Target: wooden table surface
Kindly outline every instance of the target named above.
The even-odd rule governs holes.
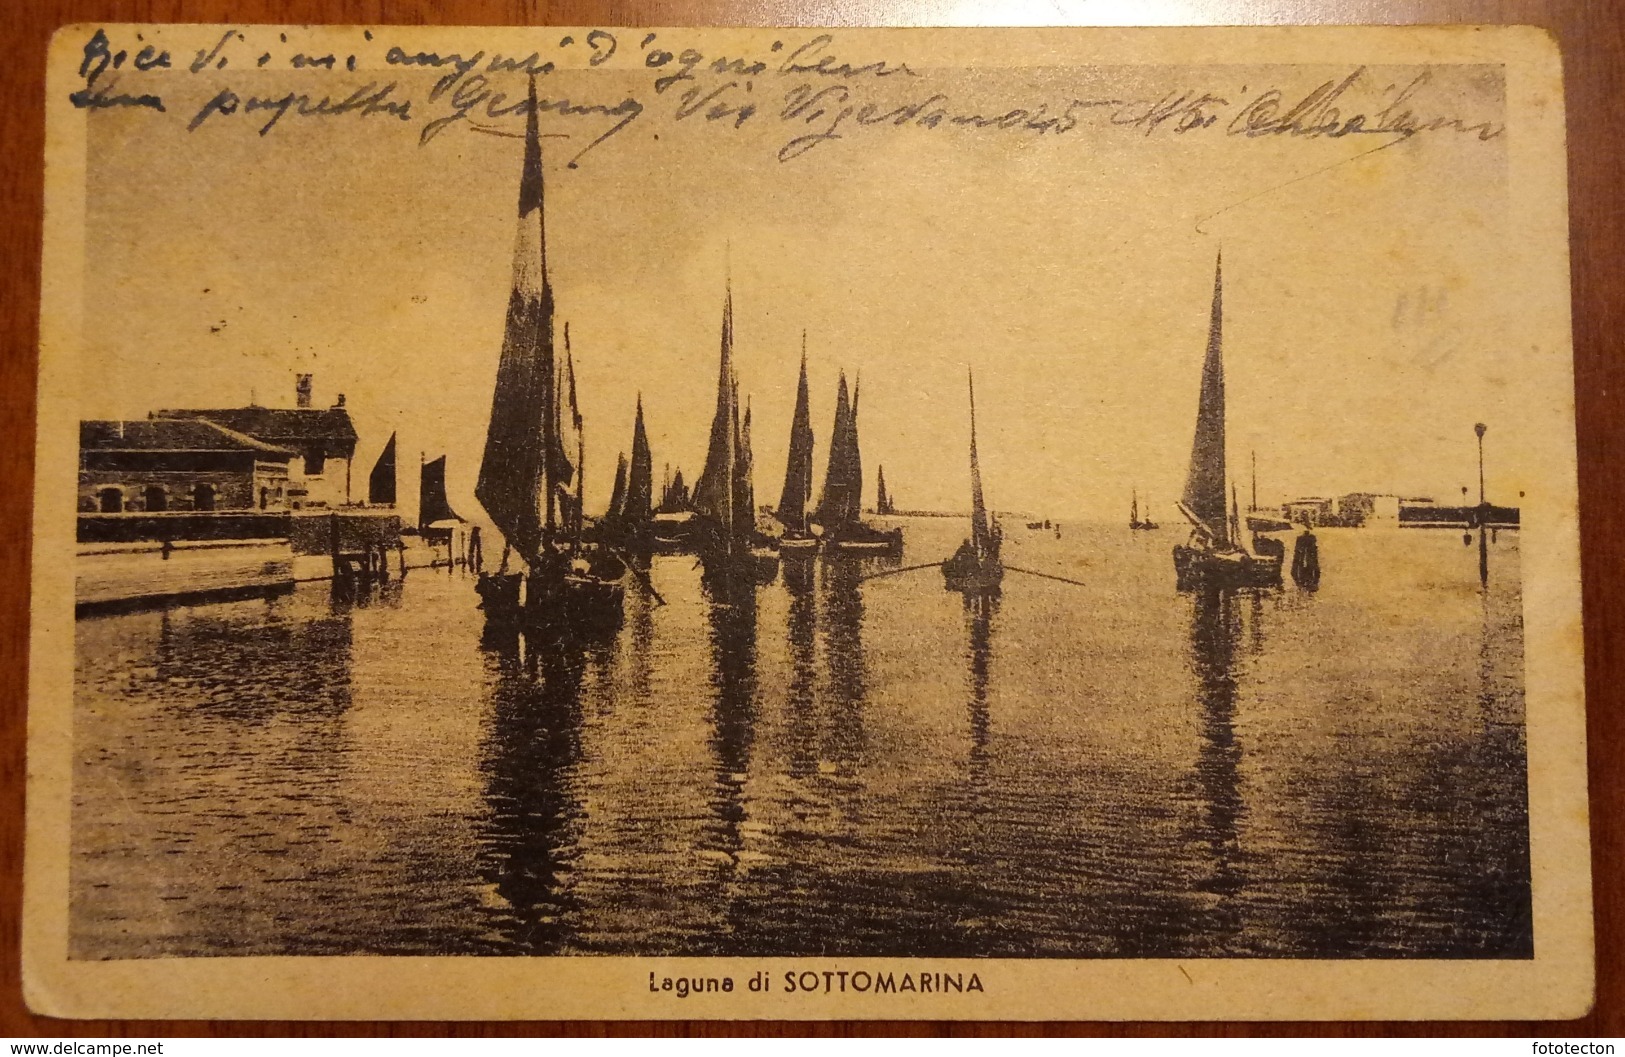
[[[7,279],[0,287],[0,494],[10,499],[0,510],[0,878],[0,1035],[90,1036],[389,1035],[856,1035],[1498,1035],[1560,1037],[1625,1035],[1625,859],[1625,767],[1620,685],[1625,681],[1625,579],[1620,576],[1625,527],[1624,400],[1625,393],[1625,186],[1620,179],[1625,68],[1625,17],[1612,3],[1551,0],[1189,0],[1178,2],[991,0],[973,5],[945,0],[718,0],[714,2],[459,0],[46,0],[7,6],[9,49],[0,64],[0,249]],[[1591,1015],[1571,1022],[1237,1024],[677,1023],[342,1023],[62,1021],[33,1016],[22,1003],[18,954],[23,836],[30,532],[42,194],[44,56],[48,36],[60,24],[96,21],[221,22],[260,23],[560,25],[1026,25],[1507,23],[1546,26],[1560,41],[1566,72],[1572,263],[1598,988]]]

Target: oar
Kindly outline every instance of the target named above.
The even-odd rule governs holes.
[[[609,550],[623,561],[625,565],[660,605],[668,604],[655,588],[647,574],[642,571],[631,559],[618,548],[610,545]]]
[[[893,569],[867,575],[859,578],[860,582],[890,576],[941,566],[945,562],[939,561],[937,562],[916,565]]]
[[[1026,569],[1009,565],[1004,565],[1005,570],[1054,580],[1082,587],[1090,586],[1084,582],[1046,573]]]

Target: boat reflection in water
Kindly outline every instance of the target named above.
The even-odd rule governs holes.
[[[576,844],[575,822],[582,811],[574,775],[581,759],[581,688],[588,655],[580,645],[563,645],[551,636],[532,639],[520,633],[493,644],[486,654],[490,681],[490,716],[480,766],[484,777],[489,816],[480,834],[478,869],[492,896],[486,903],[494,912],[493,930],[510,946],[534,954],[556,953],[571,939],[571,915],[576,909],[568,882],[571,853]]]
[[[756,715],[757,607],[754,587],[748,584],[725,595],[713,595],[708,610],[708,636],[710,652],[711,726],[709,745],[714,761],[714,780],[710,806],[714,821],[702,831],[701,848],[717,858],[725,875],[733,871],[743,848],[742,824],[745,820],[744,785],[748,781]]]
[[[818,758],[813,741],[818,674],[816,633],[818,621],[817,609],[816,578],[819,562],[810,557],[785,560],[782,566],[784,581],[791,597],[787,617],[787,633],[791,670],[787,693],[788,735],[789,749],[788,772],[793,779],[803,780],[816,773]]]
[[[1239,916],[1232,900],[1246,883],[1239,838],[1239,823],[1246,810],[1240,791],[1239,766],[1243,750],[1235,731],[1238,672],[1237,648],[1242,632],[1240,602],[1234,589],[1206,585],[1191,592],[1189,660],[1195,680],[1201,738],[1196,761],[1199,833],[1211,859],[1207,874],[1196,879],[1194,888],[1213,897],[1208,923],[1202,929],[1213,954],[1230,953],[1230,942],[1239,930]],[[1254,648],[1262,648],[1261,592],[1250,590]]]

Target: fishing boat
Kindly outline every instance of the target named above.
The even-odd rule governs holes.
[[[941,564],[946,589],[960,591],[969,596],[997,595],[1000,591],[1005,570],[1000,557],[1002,533],[996,521],[990,518],[985,504],[977,452],[973,377],[968,375],[970,399],[971,433],[970,439],[971,535],[961,545],[954,555]]]
[[[748,405],[741,417],[737,376],[732,365],[733,317],[731,282],[726,289],[723,314],[717,400],[705,465],[694,487],[692,499],[697,518],[692,528],[692,539],[703,566],[703,581],[716,597],[732,600],[762,584],[770,583],[777,575],[778,554],[756,527],[752,458],[750,440],[751,416]]]
[[[448,544],[456,526],[466,521],[450,507],[446,485],[447,456],[442,455],[433,460],[420,461],[420,476],[418,532],[427,542]]]
[[[1241,587],[1278,585],[1281,581],[1283,554],[1260,552],[1246,543],[1233,488],[1226,504],[1226,416],[1222,350],[1222,256],[1216,264],[1209,334],[1202,374],[1198,411],[1186,483],[1178,508],[1193,526],[1187,543],[1173,547],[1177,586],[1182,590],[1203,586]]]
[[[397,462],[396,449],[397,435],[393,431],[369,476],[368,493],[368,505],[376,506],[395,507],[397,500]]]
[[[1129,526],[1132,531],[1146,531],[1159,529],[1159,525],[1148,517],[1143,520],[1140,516],[1137,495],[1137,489],[1131,493],[1131,514]]]
[[[661,493],[661,500],[652,517],[652,531],[656,548],[665,553],[692,553],[694,549],[694,535],[698,517],[693,508],[689,490],[680,467],[673,476],[668,463]]]
[[[457,560],[454,545],[454,538],[459,527],[467,522],[450,507],[446,492],[446,456],[442,455],[433,460],[424,460],[420,453],[419,513],[416,533],[435,554],[435,548],[446,547],[446,563],[454,565]],[[439,564],[440,558],[431,558],[431,565]]]
[[[877,499],[874,513],[878,515],[887,516],[895,514],[895,505],[894,496],[887,490],[883,466],[878,466],[877,471]]]
[[[815,556],[819,546],[819,539],[812,531],[808,515],[808,505],[811,499],[815,441],[810,419],[806,347],[806,336],[804,331],[796,404],[791,427],[785,479],[775,516],[785,530],[777,541],[781,559]]]
[[[606,525],[610,524],[619,518],[625,502],[628,466],[628,462],[624,452],[619,452],[617,466],[610,503],[601,521]]]
[[[855,386],[850,395],[843,371],[839,378],[835,418],[823,491],[813,521],[822,532],[825,555],[893,557],[902,554],[903,538],[901,529],[880,530],[861,521],[861,501],[863,478],[858,432],[858,392]]]
[[[560,632],[593,630],[620,625],[627,566],[607,550],[586,548],[582,539],[581,483],[578,474],[584,455],[581,417],[575,399],[573,367],[565,328],[566,363],[561,369],[554,349],[554,302],[546,261],[543,169],[534,78],[530,80],[512,284],[485,445],[475,494],[505,542],[501,567],[494,573],[481,573],[476,584],[488,625]],[[564,434],[566,394],[577,442],[576,465],[571,464]],[[518,558],[524,571],[509,571],[510,556]]]
[[[625,555],[636,557],[650,555],[655,545],[652,461],[644,420],[643,407],[639,393],[636,408],[630,464],[623,453],[619,456],[610,505],[598,526],[597,537],[607,546],[614,547]]]
[[[1270,533],[1280,533],[1292,531],[1294,527],[1291,522],[1279,517],[1263,514],[1258,503],[1257,474],[1257,459],[1255,450],[1251,455],[1251,501],[1246,519],[1248,530],[1258,536]],[[1259,540],[1259,542],[1280,543],[1273,540]]]

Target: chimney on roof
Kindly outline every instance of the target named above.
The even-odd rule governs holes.
[[[308,409],[312,407],[313,375],[308,373],[297,374],[296,387],[296,407],[300,409]]]

